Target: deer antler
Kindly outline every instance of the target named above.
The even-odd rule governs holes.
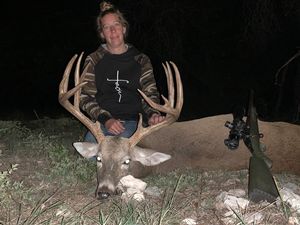
[[[68,90],[68,86],[70,73],[74,63],[77,57],[77,54],[73,56],[71,60],[69,62],[64,72],[64,73],[63,77],[59,86],[59,101],[62,106],[73,115],[87,127],[92,133],[95,137],[98,143],[100,143],[104,138],[105,137],[100,127],[100,123],[98,121],[94,122],[92,121],[88,118],[80,111],[79,104],[79,99],[82,86],[83,86],[88,82],[82,82],[80,79],[79,70],[80,72],[80,65],[83,54],[82,52],[76,64],[74,83],[75,81],[75,87],[70,90]],[[73,106],[69,100],[69,98],[74,95],[74,104]]]
[[[163,96],[162,97],[164,101],[164,105],[161,105],[154,102],[142,92],[143,91],[138,90],[143,97],[151,107],[161,112],[167,113],[165,120],[158,124],[147,127],[142,127],[142,116],[140,113],[140,117],[137,130],[130,138],[129,143],[130,141],[130,146],[135,146],[142,138],[159,129],[163,127],[171,124],[177,120],[180,114],[183,104],[183,89],[179,71],[176,65],[172,62],[170,62],[175,72],[176,84],[176,94],[177,92],[176,101],[175,105],[175,96],[173,76],[171,69],[167,61],[165,66],[163,63],[163,65],[167,79],[168,87],[168,99]]]

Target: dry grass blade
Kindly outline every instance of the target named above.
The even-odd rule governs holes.
[[[161,208],[160,217],[159,216],[159,221],[158,225],[162,225],[162,223],[166,216],[170,211],[173,205],[173,204],[175,197],[175,196],[178,191],[180,182],[181,182],[182,176],[181,174],[180,177],[178,179],[174,189],[172,193],[172,194],[171,198],[167,201],[166,205]]]
[[[276,181],[275,177],[273,177],[275,184],[276,187],[278,191],[279,195],[280,204],[282,208],[283,213],[286,220],[287,219],[288,221],[289,217],[289,210],[287,208],[285,203],[279,190],[278,184],[277,183],[277,179]]]
[[[30,214],[21,224],[22,225],[27,225],[36,224],[36,222],[41,216],[55,208],[59,207],[62,203],[62,201],[60,200],[58,200],[48,206],[47,205],[48,202],[58,193],[59,189],[52,194],[52,195],[45,199],[43,198],[41,198],[33,209]]]
[[[243,219],[234,209],[230,207],[230,208],[234,214],[240,222],[239,224],[243,225],[247,225]]]

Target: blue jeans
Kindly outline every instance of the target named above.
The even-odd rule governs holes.
[[[125,128],[124,132],[120,133],[122,134],[116,135],[122,137],[127,138],[131,137],[134,132],[136,131],[137,127],[137,121],[135,120],[125,120],[123,124],[123,125]],[[84,141],[87,142],[97,143],[96,139],[90,131],[89,131],[85,134]],[[106,129],[104,125],[101,124],[101,128],[105,136],[115,136],[115,135],[111,133]]]

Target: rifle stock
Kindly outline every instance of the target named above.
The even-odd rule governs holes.
[[[249,169],[248,194],[250,200],[256,202],[264,200],[271,202],[275,201],[279,194],[278,190],[273,177],[270,170],[271,165],[271,161],[263,152],[261,148],[260,135],[258,125],[256,109],[253,103],[254,99],[254,92],[251,90],[249,102],[248,113],[246,124],[249,129],[249,137],[244,139],[245,144],[248,147],[252,154],[250,158]]]

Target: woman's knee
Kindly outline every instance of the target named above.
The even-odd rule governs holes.
[[[97,143],[97,140],[96,139],[90,131],[87,131],[86,135],[85,133],[84,141],[86,142]]]

